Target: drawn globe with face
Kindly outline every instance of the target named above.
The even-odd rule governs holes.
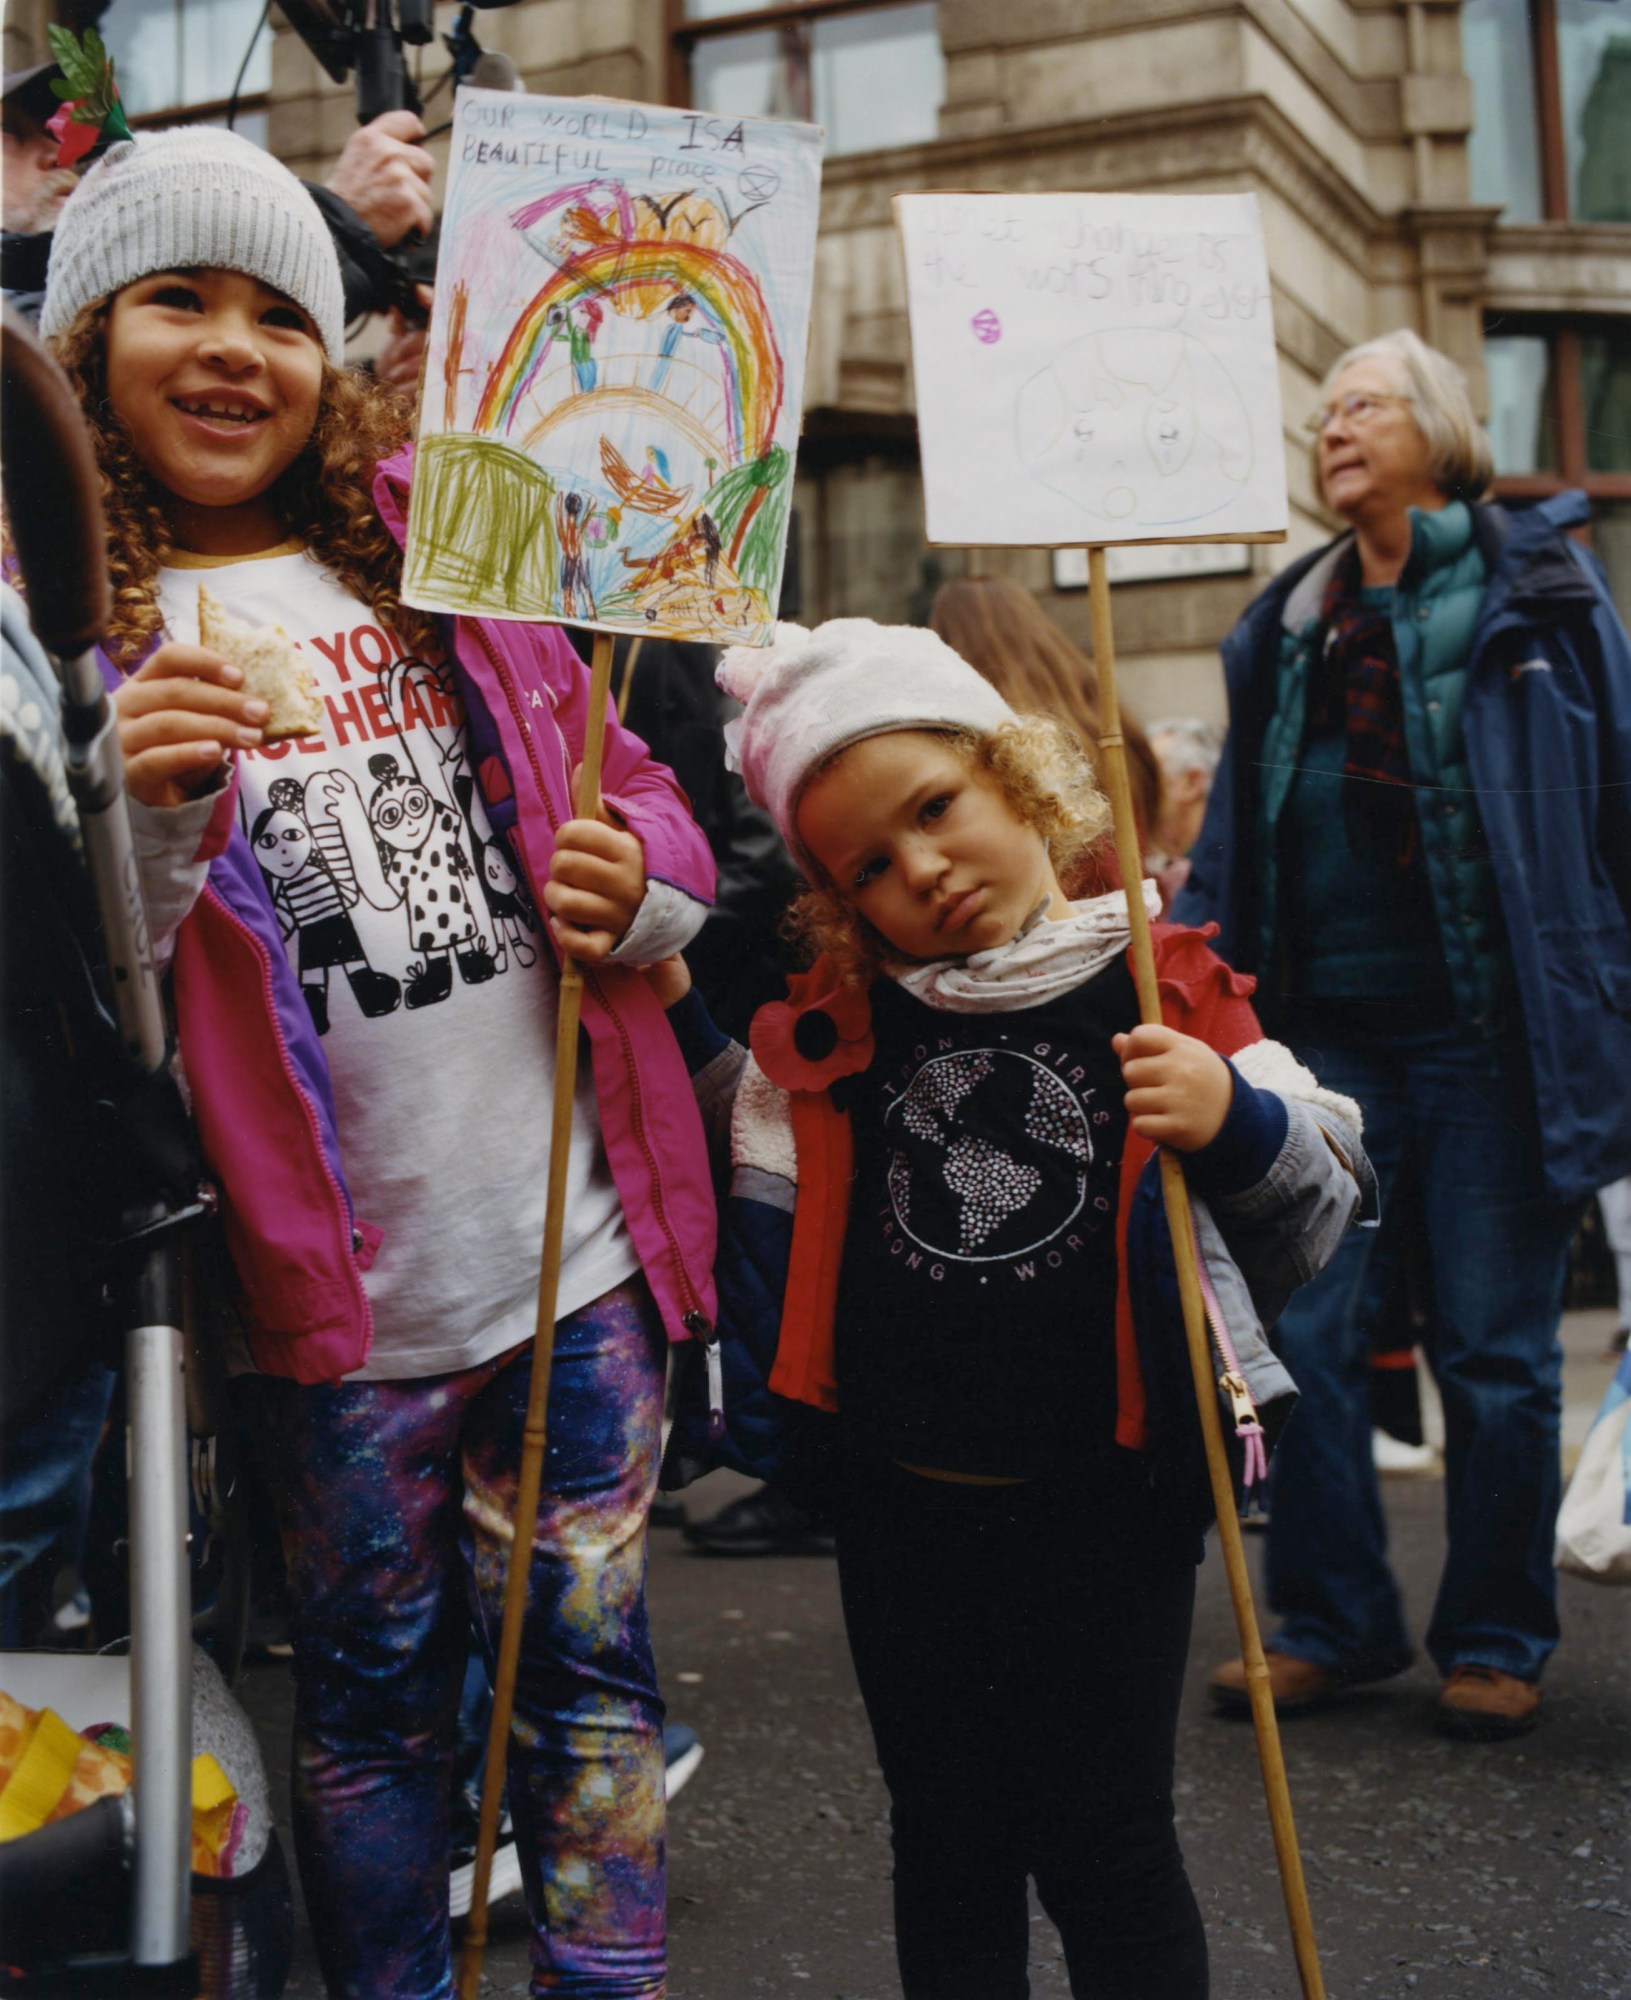
[[[1083,1210],[1093,1151],[1086,1112],[1068,1087],[1036,1058],[1006,1048],[954,1052],[929,1060],[885,1115],[892,1152],[886,1180],[896,1221],[905,1236],[936,1255],[975,1263],[1011,1258],[1039,1248],[1066,1229]],[[1037,1154],[1055,1155],[1060,1171],[1043,1172]],[[990,1134],[1012,1130],[1012,1150]]]
[[[1237,497],[1252,473],[1253,441],[1248,407],[1224,360],[1202,340],[1186,332],[1125,327],[1090,335],[1072,343],[1021,387],[1015,406],[1016,443],[1021,462],[1041,484],[1075,502],[1092,522],[1163,532],[1205,532],[1205,522]]]

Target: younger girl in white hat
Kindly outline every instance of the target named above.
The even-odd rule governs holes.
[[[789,1401],[836,1413],[838,1559],[848,1634],[892,1807],[896,1947],[907,2000],[1020,2000],[1027,1991],[1028,1877],[1061,1934],[1073,1992],[1100,2000],[1200,2000],[1207,1988],[1206,1942],[1173,1827],[1173,1738],[1208,1499],[1152,1156],[1158,1143],[1184,1155],[1209,1281],[1234,1336],[1229,1358],[1267,1407],[1292,1393],[1260,1336],[1293,1286],[1331,1254],[1369,1184],[1355,1111],[1261,1037],[1241,981],[1192,932],[1156,927],[1165,1026],[1139,1026],[1123,893],[1071,894],[1093,878],[1109,812],[1084,755],[1060,725],[1016,714],[933,634],[845,619],[725,657],[719,679],[746,707],[733,732],[749,794],[772,813],[810,881],[797,915],[822,957],[753,1023],[751,1057],[718,1037],[689,993],[670,1008],[706,1106],[734,1083],[731,1187],[721,1277],[727,1459],[776,1471],[772,1416]],[[707,1449],[682,1428],[672,1470]],[[655,977],[670,1000],[686,986],[677,962]],[[747,1384],[757,1355],[769,1388]]]

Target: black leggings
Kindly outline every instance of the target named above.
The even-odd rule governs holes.
[[[1176,1719],[1194,1599],[1194,1545],[1160,1530],[1135,1455],[1119,1452],[1077,1476],[994,1489],[929,1480],[880,1459],[846,1462],[837,1523],[840,1576],[849,1641],[891,1802],[897,1951],[905,2000],[1026,2000],[1029,1876],[1063,1941],[1072,1994],[1083,2000],[1204,2000],[1209,1986],[1204,1932],[1173,1827],[1172,1783]]]

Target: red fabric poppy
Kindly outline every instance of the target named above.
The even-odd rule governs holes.
[[[1264,1035],[1249,1002],[1258,982],[1253,976],[1235,972],[1209,948],[1209,940],[1219,934],[1215,922],[1200,929],[1162,924],[1151,926],[1158,967],[1157,985],[1163,1004],[1163,1015],[1170,1023],[1174,1006],[1190,1017],[1185,1032],[1208,1042],[1219,1053],[1228,1056]]]
[[[841,1077],[865,1070],[875,1053],[868,991],[844,984],[830,958],[822,956],[808,972],[790,979],[788,1001],[769,1003],[758,1011],[750,1027],[750,1047],[768,1079],[787,1090],[811,1092],[823,1090]]]
[[[64,103],[47,122],[46,130],[59,141],[57,160],[59,166],[71,167],[92,150],[100,139],[101,127],[97,123],[74,123],[73,114],[78,102],[70,101]]]

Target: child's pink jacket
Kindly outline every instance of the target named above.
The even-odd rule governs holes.
[[[222,1194],[224,1225],[241,1286],[249,1346],[259,1369],[310,1383],[338,1378],[364,1363],[373,1331],[362,1275],[379,1248],[380,1233],[354,1212],[342,1169],[326,1063],[257,866],[235,819],[235,785],[221,794],[200,858],[210,860],[205,886],[175,935],[174,992],[181,1052],[204,1153]],[[583,1006],[604,1144],[632,1237],[671,1339],[711,1327],[716,1216],[702,1128],[684,1062],[660,1007],[638,971],[612,964],[587,972]],[[443,628],[465,710],[472,764],[494,827],[508,831],[536,894],[549,877],[555,829],[574,814],[569,778],[584,741],[589,675],[559,628],[460,617]],[[705,902],[713,896],[712,854],[671,774],[608,712],[602,793],[644,842],[647,874]],[[400,541],[410,455],[403,453],[378,468],[374,499]]]

